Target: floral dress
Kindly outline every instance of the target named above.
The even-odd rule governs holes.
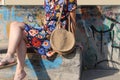
[[[50,44],[49,38],[48,37],[55,28],[56,27],[56,23],[60,14],[60,8],[63,6],[63,9],[61,19],[61,24],[64,28],[68,28],[66,27],[67,25],[67,16],[68,16],[70,11],[72,11],[76,8],[77,4],[76,6],[76,0],[66,0],[66,2],[63,1],[65,0],[44,0],[44,6],[45,12],[46,22],[44,26],[34,27],[33,27],[28,24],[25,25],[25,34],[29,43],[39,54],[48,56],[52,51]],[[64,7],[63,5],[64,4]]]

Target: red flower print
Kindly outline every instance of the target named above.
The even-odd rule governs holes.
[[[39,31],[34,29],[31,29],[29,32],[30,35],[33,36],[34,36],[39,33]]]
[[[44,25],[44,30],[47,30],[48,28],[48,26],[46,25]]]
[[[49,57],[50,57],[55,54],[54,53],[53,51],[49,51],[49,53],[48,51],[46,55]]]
[[[41,39],[43,39],[43,36],[41,35],[36,36]]]
[[[55,5],[55,10],[59,10],[60,9],[60,5],[58,4],[59,5]]]
[[[33,47],[37,47],[37,48],[41,46],[41,42],[37,37],[33,37],[35,38],[32,38],[32,43]]]
[[[53,33],[49,30],[49,27],[46,32],[49,34]]]
[[[49,40],[45,40],[42,45],[45,49],[49,49],[50,47],[50,41]]]
[[[44,42],[44,45],[47,46],[48,46],[48,42]]]
[[[26,47],[29,48],[32,46],[28,43],[27,45],[26,43]]]

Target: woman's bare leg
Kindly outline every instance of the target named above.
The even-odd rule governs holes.
[[[16,22],[12,22],[10,26],[10,32],[9,39],[9,43],[8,48],[7,55],[13,56],[16,51],[16,50],[18,47],[20,43],[23,38],[23,37],[24,23]]]
[[[8,50],[6,55],[4,59],[3,57],[3,59],[0,63],[1,64],[5,62],[3,61],[9,61],[10,62],[11,60],[11,63],[14,59],[14,53],[17,52],[17,62],[18,62],[16,70],[15,79],[16,80],[22,80],[17,78],[18,74],[21,75],[22,73],[22,76],[20,78],[24,77],[26,75],[24,71],[24,62],[25,58],[26,48],[25,43],[23,39],[24,35],[23,37],[24,23],[16,22],[12,22],[10,28],[10,34],[9,39]]]
[[[14,80],[22,80],[26,75],[25,71],[24,70],[24,64],[26,53],[26,45],[24,40],[21,40],[21,41],[18,48],[16,52],[17,54],[17,66],[15,75]]]
[[[14,56],[14,52],[15,54],[17,47],[18,49],[18,45],[19,45],[21,40],[23,36],[24,24],[25,23],[16,22],[12,22],[10,26],[10,30],[9,41],[8,48],[6,56],[7,57],[13,58]],[[1,63],[0,62],[0,64],[1,64]]]
[[[18,45],[19,45],[21,40],[23,36],[24,24],[25,23],[16,22],[12,22],[10,26],[10,32],[9,39],[8,50],[6,55],[5,58],[4,58],[0,61],[0,65],[4,64],[5,61],[13,62],[14,60],[14,52],[15,54],[17,47],[18,49]]]

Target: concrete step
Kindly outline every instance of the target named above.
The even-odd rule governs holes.
[[[6,40],[2,41],[0,41],[0,50],[7,49],[8,45],[8,41]],[[2,53],[2,52],[1,51],[1,53]]]
[[[25,65],[26,63],[25,68],[25,70],[27,73],[26,79],[24,80],[78,80],[80,79],[81,71],[81,65],[82,67],[81,60],[82,62],[81,56],[82,58],[81,53],[81,51],[78,47],[77,49],[70,54],[69,54],[65,56],[56,55],[51,58],[47,59],[42,59],[41,56],[34,53],[29,53],[26,58]],[[17,66],[13,66],[13,67],[6,68],[4,69],[0,69],[0,80],[13,80],[14,75],[16,67]],[[5,56],[5,54],[0,54],[1,57]]]
[[[82,79],[80,80],[120,80],[120,71],[118,70],[104,70],[100,69],[102,70],[98,69],[97,70],[95,69],[93,70],[89,70],[83,71],[82,75]]]
[[[16,66],[15,64],[14,66],[2,69],[0,69],[0,80],[13,80],[14,74],[15,74]],[[34,70],[32,65],[31,64],[29,59],[27,58],[29,57],[26,57],[25,64],[25,70],[27,74],[26,78],[23,80],[38,80],[37,76]],[[6,55],[4,54],[0,54],[0,57],[4,57]]]
[[[78,47],[74,52],[65,56],[63,56],[57,55],[53,57],[50,59],[42,59],[36,55],[34,54],[33,54],[32,58],[28,57],[33,60],[32,61],[33,66],[38,78],[38,80],[78,80],[80,79],[81,71],[81,65],[82,67],[81,60],[82,62],[81,55],[81,51]]]
[[[49,74],[50,77],[51,75],[51,80],[79,80],[80,79],[81,71],[81,65],[82,67],[81,60],[82,62],[81,56],[81,52],[78,48],[75,52],[70,55],[65,57],[61,57],[62,59],[62,63],[58,68],[54,69],[49,69],[47,70]]]

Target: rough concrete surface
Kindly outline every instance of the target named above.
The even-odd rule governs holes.
[[[52,80],[79,80],[80,78],[80,77],[81,69],[80,71],[82,64],[81,65],[81,60],[80,56],[81,52],[78,48],[76,51],[77,52],[72,53],[69,58],[69,56],[65,57],[67,58],[63,57],[62,56],[63,60],[62,64],[59,68],[55,69],[47,70],[48,73],[51,79]]]
[[[25,71],[27,72],[27,76],[26,76],[25,80],[79,80],[81,73],[81,69],[82,65],[81,63],[82,59],[81,57],[82,53],[81,55],[81,50],[78,48],[76,48],[73,52],[64,56],[57,55],[57,56],[52,59],[46,60],[48,59],[42,59],[39,57],[35,55],[35,53],[32,54],[28,53],[28,57],[27,57],[25,62],[26,66],[25,67]],[[16,67],[17,66],[13,66],[13,67],[6,68],[4,69],[0,69],[0,80],[13,80],[14,75]],[[5,55],[5,54],[1,52],[0,57],[4,57]],[[0,45],[2,48],[3,46],[4,45],[4,47],[7,47],[7,45],[5,45],[2,43],[2,46]],[[3,48],[1,49],[0,50],[3,50]],[[31,56],[33,57],[30,57]]]
[[[0,80],[13,80],[14,74],[15,74],[16,66],[15,64],[14,66],[2,69],[0,69]],[[23,80],[38,80],[38,79],[31,64],[28,58],[26,56],[25,66],[25,70],[27,74],[26,78]],[[6,55],[4,54],[0,54],[0,57],[4,57]]]
[[[35,69],[36,75],[37,73],[38,80],[78,80],[80,79],[81,71],[82,64],[81,63],[82,59],[81,61],[81,51],[78,47],[74,52],[65,56],[62,56],[58,55],[54,58],[56,59],[48,59],[50,60],[43,59],[39,59],[41,58],[37,56],[37,58],[33,53],[32,55],[34,56],[30,57],[31,53],[29,56],[29,57],[34,69]],[[61,58],[61,62],[60,60]]]

